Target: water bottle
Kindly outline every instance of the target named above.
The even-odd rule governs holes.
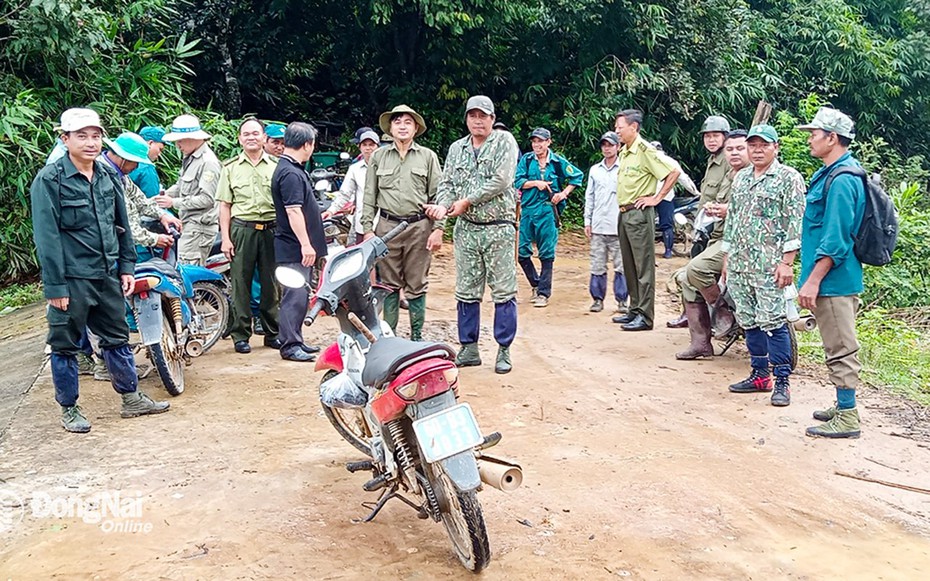
[[[800,318],[796,302],[798,294],[797,288],[793,283],[784,288],[784,296],[786,304],[786,316],[788,321],[792,323],[797,322]]]

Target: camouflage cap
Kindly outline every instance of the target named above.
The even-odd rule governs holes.
[[[769,143],[775,143],[779,141],[779,138],[776,129],[770,125],[764,124],[752,126],[750,129],[747,136],[747,141],[754,137],[758,137]]]
[[[817,112],[813,120],[808,124],[798,126],[797,129],[807,131],[818,129],[829,132],[832,132],[849,139],[854,139],[855,135],[854,123],[850,117],[838,110],[833,108],[821,107]]]

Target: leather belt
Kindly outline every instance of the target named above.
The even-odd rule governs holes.
[[[478,221],[472,220],[465,217],[461,215],[461,219],[471,224],[482,226],[509,225],[512,227],[516,227],[515,223],[511,221],[507,220]]]
[[[400,222],[405,221],[411,224],[428,218],[425,213],[420,213],[408,216],[397,216],[389,213],[383,210],[379,210],[379,214],[382,218],[396,222]]]
[[[273,230],[276,226],[276,221],[273,220],[269,221],[248,221],[237,218],[232,218],[232,224],[243,227],[251,228],[257,230]]]
[[[625,213],[631,210],[636,209],[635,204],[631,203],[631,204],[620,205],[618,210],[622,213]]]

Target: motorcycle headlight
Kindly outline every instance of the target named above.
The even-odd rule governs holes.
[[[324,179],[317,182],[314,187],[315,191],[320,192],[327,192],[331,189],[331,185],[329,180]]]
[[[344,257],[336,264],[330,272],[330,282],[333,283],[346,279],[354,275],[364,266],[363,261],[363,257],[361,252],[354,252],[349,255]]]

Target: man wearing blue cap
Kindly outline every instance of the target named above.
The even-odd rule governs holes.
[[[165,146],[165,142],[162,139],[167,132],[161,127],[155,126],[145,126],[140,131],[138,135],[147,142],[148,149],[147,158],[152,163],[144,164],[140,163],[136,170],[130,172],[129,179],[139,187],[146,197],[152,198],[161,192],[161,183],[154,163],[161,154]]]
[[[265,132],[266,138],[264,146],[264,151],[275,158],[279,158],[284,150],[284,136],[286,128],[284,125],[277,123],[270,123],[265,126]]]
[[[559,214],[565,206],[568,195],[583,183],[584,173],[562,156],[551,151],[551,131],[542,127],[534,129],[530,136],[533,151],[523,155],[517,165],[514,187],[522,191],[520,198],[521,215],[520,219],[518,261],[532,289],[532,302],[535,307],[546,307],[551,296],[553,267],[558,236]],[[541,263],[541,270],[538,274],[531,257],[534,243]]]
[[[723,277],[736,306],[736,320],[745,331],[747,348],[751,357],[751,373],[748,378],[728,386],[732,393],[771,392],[771,405],[782,407],[790,404],[789,378],[791,371],[791,349],[786,310],[784,288],[793,283],[793,263],[801,245],[801,228],[804,211],[804,180],[798,171],[777,161],[779,138],[775,128],[769,125],[756,125],[751,128],[746,139],[751,166],[743,169],[734,178],[724,231],[722,249],[726,253]],[[775,376],[774,389],[769,365]]]

